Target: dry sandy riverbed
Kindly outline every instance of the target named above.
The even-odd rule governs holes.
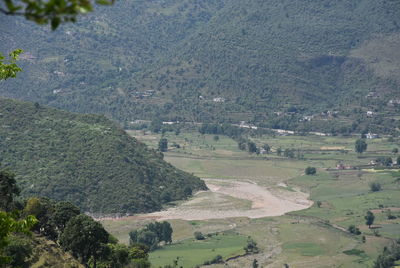
[[[238,181],[210,179],[204,179],[210,191],[197,193],[192,199],[177,206],[163,211],[134,216],[140,218],[150,218],[160,220],[174,219],[193,220],[200,220],[217,219],[237,217],[260,218],[270,216],[279,216],[288,212],[306,209],[312,205],[312,201],[308,200],[308,195],[304,193],[282,190],[267,189],[256,184],[250,181]],[[229,205],[229,198],[244,203],[250,204],[249,206],[235,207]]]

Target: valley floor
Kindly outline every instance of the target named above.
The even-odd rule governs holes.
[[[226,263],[206,267],[251,267],[255,258],[261,267],[282,267],[287,264],[291,267],[372,267],[373,261],[385,245],[389,244],[389,238],[400,238],[400,202],[399,187],[395,180],[400,174],[397,170],[376,170],[371,168],[344,170],[337,169],[336,165],[340,163],[353,167],[366,165],[376,157],[390,155],[393,148],[400,145],[399,141],[389,141],[381,139],[369,141],[368,151],[362,158],[353,153],[355,139],[350,137],[267,137],[251,138],[260,146],[267,142],[272,148],[272,153],[267,155],[251,155],[238,149],[235,141],[221,135],[217,142],[213,136],[189,132],[178,135],[166,133],[169,144],[175,143],[180,145],[179,149],[171,147],[165,155],[167,161],[179,168],[204,178],[210,191],[198,192],[191,199],[174,203],[159,212],[114,219],[102,219],[103,225],[122,242],[128,243],[128,233],[154,220],[168,220],[174,226],[173,243],[151,253],[150,259],[154,267],[170,264],[179,256],[178,265],[187,268],[194,267],[221,255]],[[161,135],[145,134],[141,131],[130,131],[131,135],[155,148]],[[275,155],[275,149],[280,148],[292,148],[302,153],[302,159],[290,159]],[[257,241],[260,253],[245,255],[243,248],[246,244],[247,236]],[[364,215],[370,209],[376,214],[375,231],[365,226]],[[316,166],[317,176],[304,176],[304,169],[308,166]],[[353,235],[346,231],[349,225],[354,225],[362,230],[362,235]],[[382,190],[375,193],[370,191],[369,184],[377,181],[382,185]],[[203,241],[196,241],[193,236],[193,232],[201,232],[209,237]],[[397,219],[388,220],[386,215],[391,212]]]

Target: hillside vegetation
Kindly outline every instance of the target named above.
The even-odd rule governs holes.
[[[24,197],[33,196],[45,196],[60,201],[69,201],[77,205],[84,211],[102,213],[127,213],[153,211],[161,208],[162,203],[188,197],[194,191],[205,188],[204,183],[198,178],[177,169],[164,161],[161,154],[148,148],[134,138],[129,137],[126,133],[105,117],[94,115],[79,115],[41,106],[41,105],[16,101],[0,98],[0,161],[3,167],[11,169],[16,173]]]
[[[118,1],[113,7],[99,10],[74,25],[65,25],[53,34],[45,29],[35,29],[30,23],[17,19],[1,18],[0,51],[20,47],[26,50],[25,59],[21,62],[25,72],[17,79],[3,83],[0,93],[4,96],[26,99],[73,111],[105,114],[121,122],[127,123],[135,119],[154,119],[226,122],[250,121],[262,126],[307,131],[314,130],[346,133],[367,131],[390,132],[399,124],[395,115],[399,112],[400,94],[398,45],[400,29],[400,2],[385,0],[345,1],[212,0],[174,0],[136,1]],[[302,120],[305,115],[319,115],[325,111],[338,112],[336,118],[316,116],[311,120]],[[224,98],[226,102],[214,102],[217,97]],[[373,111],[375,116],[367,117],[366,111]]]

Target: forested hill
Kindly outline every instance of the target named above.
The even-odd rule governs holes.
[[[380,0],[305,1],[301,0],[165,0],[143,1],[117,1],[116,5],[98,10],[75,25],[65,25],[54,33],[33,27],[27,22],[13,18],[0,17],[0,51],[20,46],[27,51],[23,61],[24,73],[17,79],[2,84],[0,95],[27,99],[73,111],[106,114],[121,122],[128,122],[134,119],[150,119],[161,116],[166,120],[180,120],[234,122],[245,120],[269,127],[282,128],[299,128],[298,123],[302,116],[315,115],[325,111],[337,111],[338,119],[332,120],[345,131],[379,130],[379,122],[393,119],[400,107],[400,1]],[[302,130],[326,130],[326,124],[305,123]],[[371,110],[381,117],[376,120],[361,117]],[[388,121],[390,127],[399,123]]]
[[[4,168],[8,168],[17,174],[18,182],[23,190],[22,196],[46,196],[56,200],[69,201],[81,207],[83,211],[103,213],[145,212],[160,209],[162,204],[168,201],[185,198],[196,190],[205,189],[205,184],[198,178],[177,169],[164,161],[159,153],[149,149],[143,144],[128,135],[109,120],[102,116],[76,114],[45,107],[37,104],[23,102],[0,98],[0,162]]]

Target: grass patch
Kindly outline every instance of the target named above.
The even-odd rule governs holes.
[[[150,261],[154,267],[159,267],[168,264],[172,264],[173,260],[179,257],[178,266],[188,267],[192,267],[203,264],[206,261],[213,259],[216,255],[221,255],[224,259],[245,253],[243,247],[246,245],[247,237],[242,235],[231,233],[220,233],[207,238],[204,240],[186,239],[176,244],[168,245],[160,249],[150,253]]]
[[[320,246],[314,243],[309,243],[303,242],[301,243],[288,243],[283,245],[283,248],[287,250],[292,250],[297,251],[300,255],[307,256],[314,256],[323,255],[325,252]]]

